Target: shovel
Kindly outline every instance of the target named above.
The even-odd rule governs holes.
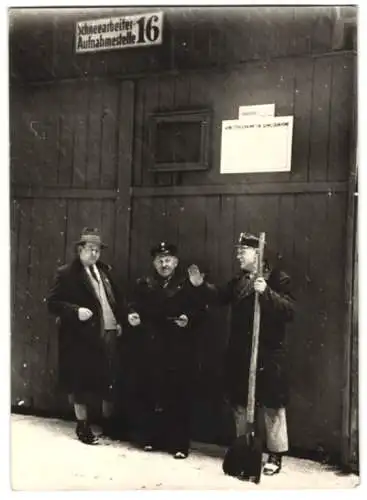
[[[228,475],[236,477],[243,480],[251,481],[257,484],[260,482],[262,466],[262,441],[258,435],[255,420],[255,405],[256,379],[260,322],[260,313],[259,294],[255,293],[254,309],[253,332],[251,356],[250,361],[248,391],[248,399],[246,413],[246,429],[241,435],[236,438],[234,442],[227,450],[222,464],[223,472]],[[265,233],[260,233],[258,253],[258,263],[257,276],[262,276],[263,259],[263,255],[265,240]]]

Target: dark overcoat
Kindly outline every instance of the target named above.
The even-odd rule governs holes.
[[[291,295],[291,281],[289,276],[284,272],[278,269],[272,270],[268,269],[264,276],[267,282],[267,287],[264,293],[259,296],[261,316],[260,327],[257,384],[257,399],[260,404],[270,408],[279,408],[284,406],[288,403],[289,391],[287,361],[286,324],[293,319],[295,298]],[[211,290],[216,290],[216,300],[223,304],[231,304],[231,315],[230,330],[225,365],[225,375],[226,391],[230,401],[234,405],[247,405],[248,379],[253,332],[254,300],[255,295],[253,287],[253,282],[248,273],[242,271],[223,287],[210,286]]]
[[[106,359],[106,343],[104,339],[103,315],[100,303],[88,276],[78,257],[70,264],[60,267],[57,271],[55,279],[47,300],[48,311],[57,316],[59,335],[59,365],[58,374],[61,388],[69,393],[93,392],[102,394],[109,382],[107,379],[109,359]],[[105,288],[108,300],[118,323],[122,324],[124,320],[124,309],[122,296],[111,276],[111,267],[99,261],[96,264]],[[83,322],[78,319],[78,311],[80,307],[89,308],[93,314],[89,320]]]
[[[157,274],[138,279],[132,292],[128,307],[130,312],[138,312],[141,319],[141,326],[131,328],[138,345],[138,351],[137,368],[139,372],[140,386],[146,386],[148,391],[155,391],[159,399],[159,392],[165,388],[169,382],[175,380],[179,385],[189,383],[192,376],[194,358],[195,338],[195,331],[206,313],[206,304],[199,289],[192,286],[188,278],[177,271],[170,280],[166,281]],[[188,326],[180,327],[173,321],[184,313],[188,318]]]

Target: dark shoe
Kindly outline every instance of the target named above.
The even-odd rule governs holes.
[[[154,449],[152,445],[148,444],[146,444],[145,446],[144,444],[143,450],[147,452],[155,451],[154,450]]]
[[[268,459],[263,470],[264,475],[272,476],[279,473],[281,471],[282,465],[282,456],[279,454],[274,454],[270,453]]]
[[[79,440],[85,444],[92,445],[96,444],[98,443],[98,439],[93,433],[88,423],[83,421],[84,422],[78,422],[77,425],[76,430],[76,434]]]

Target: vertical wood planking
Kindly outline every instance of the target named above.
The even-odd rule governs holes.
[[[46,86],[29,88],[24,97],[26,101],[22,113],[25,124],[25,128],[20,128],[17,133],[24,134],[24,142],[20,147],[25,153],[23,163],[23,167],[29,173],[25,177],[31,185],[38,185],[53,186],[57,184],[58,148],[57,142],[58,136],[58,131],[59,101],[55,97],[54,88],[50,85],[44,85]]]
[[[35,117],[36,121],[40,112],[39,121],[35,128],[40,127],[40,136],[44,138],[37,142],[37,156],[36,160],[38,164],[33,166],[33,170],[38,167],[41,174],[41,184],[49,186],[53,186],[57,185],[58,177],[58,141],[60,129],[59,119],[60,109],[60,104],[58,100],[55,102],[53,85],[47,85],[43,88],[41,87],[37,92],[37,96],[35,112]]]
[[[179,77],[181,76],[176,76],[174,83],[174,105],[175,109],[185,109],[189,108],[190,100],[190,78],[187,76]],[[176,185],[182,183],[182,174],[179,172],[172,174],[171,178],[171,182]]]
[[[40,394],[41,401],[46,410],[51,405],[53,400],[56,396],[55,391],[56,387],[57,365],[57,351],[58,347],[57,338],[57,328],[55,322],[55,317],[48,313],[46,305],[46,300],[55,275],[56,268],[63,264],[64,260],[64,253],[66,234],[66,201],[62,199],[56,199],[54,200],[49,200],[45,203],[47,212],[44,222],[44,227],[41,236],[41,241],[40,258],[42,262],[43,273],[40,277],[40,285],[39,294],[42,305],[39,312],[40,320],[39,328],[43,330],[40,340],[45,346],[45,356],[46,358],[44,378],[44,393]]]
[[[30,306],[32,299],[29,292],[29,274],[32,226],[33,220],[33,200],[23,200],[20,204],[20,224],[18,248],[18,261],[16,273],[16,304],[14,310],[15,315],[12,333],[12,345],[17,344],[17,357],[12,360],[12,367],[16,373],[15,379],[19,385],[16,388],[16,394],[17,398],[23,399],[26,405],[31,404],[30,367],[28,362],[27,345],[30,319],[29,312]]]
[[[115,236],[115,232],[116,228],[115,221],[116,213],[115,206],[115,202],[111,200],[105,200],[101,202],[101,229],[102,235],[108,246],[104,251],[103,258],[109,263],[114,262],[114,258]]]
[[[136,81],[136,103],[134,117],[135,122],[134,135],[134,156],[133,173],[132,184],[135,186],[141,186],[143,177],[144,159],[143,151],[144,143],[145,107],[145,91],[146,83],[144,79]]]
[[[18,200],[14,199],[11,203],[11,299],[12,321],[13,323],[15,317],[14,308],[16,301],[16,277],[19,246],[18,248],[20,225],[21,218],[20,209],[20,204]]]
[[[135,89],[133,81],[123,81],[120,87],[119,110],[119,124],[120,122],[118,141],[117,186],[118,196],[116,200],[116,218],[115,262],[122,279],[126,283],[129,273],[130,232],[131,212],[132,155],[133,153],[133,134],[134,112],[134,91]]]
[[[59,131],[58,148],[58,186],[70,187],[72,182],[73,174],[73,155],[74,149],[75,119],[74,115],[75,103],[75,90],[76,84],[74,83],[59,84],[57,95],[60,100]]]
[[[219,274],[219,282],[228,281],[232,276],[234,268],[233,256],[234,256],[233,246],[237,236],[235,232],[234,221],[234,211],[235,201],[233,196],[228,196],[222,195],[220,201],[220,218],[219,222],[221,229],[221,237],[219,241],[219,257],[220,261]]]
[[[331,49],[332,30],[332,25],[333,15],[331,11],[334,8],[330,6],[321,6],[313,13],[314,21],[311,29],[309,28],[312,34],[311,42],[312,52],[315,53],[320,53],[328,51]]]
[[[184,197],[181,200],[181,207],[184,208],[180,211],[179,228],[179,236],[180,254],[184,265],[196,262],[199,266],[204,264],[204,255],[206,227],[205,208],[205,198],[200,196],[195,196],[190,198]]]
[[[291,177],[292,181],[306,181],[308,176],[310,145],[311,119],[311,111],[313,95],[313,87],[314,61],[310,60],[299,60],[295,62],[295,68],[294,125],[292,155],[292,167]]]
[[[131,241],[130,264],[131,268],[130,272],[130,276],[133,280],[150,269],[150,248],[152,240],[151,235],[151,231],[155,231],[155,228],[152,228],[151,220],[152,212],[152,200],[145,198],[136,198],[133,204],[133,208],[131,232]]]
[[[87,141],[88,121],[89,93],[88,82],[80,80],[75,89],[75,121],[74,136],[73,167],[74,169],[72,187],[85,187],[86,178]]]
[[[19,307],[17,299],[17,268],[19,249],[19,238],[21,218],[21,206],[18,200],[13,200],[11,206],[11,291],[11,302],[10,306],[11,310],[11,404],[17,404],[16,398],[19,397],[23,387],[23,381],[21,375],[20,364],[22,360],[22,344],[19,340],[18,323],[18,317]]]
[[[118,148],[117,140],[118,136],[118,131],[123,125],[125,118],[121,117],[123,123],[119,123],[119,86],[118,82],[105,81],[103,84],[103,104],[102,108],[101,141],[100,166],[100,188],[117,188]]]
[[[18,170],[15,174],[15,181],[22,185],[31,185],[40,181],[38,167],[33,171],[28,167],[35,164],[34,159],[36,155],[35,150],[35,145],[36,133],[33,128],[35,103],[34,89],[31,88],[26,91],[23,89],[18,89],[15,93],[16,99],[22,99],[19,103],[18,115],[20,118],[19,122],[14,118],[16,126],[13,137],[14,147],[17,152],[18,166]]]
[[[9,86],[9,129],[10,151],[10,159],[11,167],[9,171],[9,179],[11,183],[24,183],[22,163],[22,156],[24,156],[24,129],[25,129],[23,117],[23,103],[25,102],[24,91],[21,87],[13,86]]]
[[[211,79],[212,85],[208,86],[207,78],[203,75],[198,73],[192,73],[188,82],[189,90],[189,106],[196,109],[202,108],[203,109],[208,109],[212,115],[212,123],[214,120],[213,111],[215,100],[213,97],[213,90],[216,86],[215,83],[218,79],[218,75],[212,75]],[[212,164],[213,156],[210,152],[209,157],[209,170],[206,172],[188,172],[184,174],[181,179],[182,183],[187,184],[202,184],[206,182],[210,182],[211,175],[213,175],[213,166]],[[210,131],[209,147],[211,150],[213,122]]]
[[[222,228],[220,224],[220,196],[209,196],[205,198],[205,206],[206,228],[205,241],[204,258],[211,277],[216,280],[218,279],[219,269],[219,243],[221,236],[221,232]]]
[[[323,357],[321,361],[324,371],[325,386],[323,403],[327,397],[327,405],[322,404],[321,408],[330,433],[339,440],[342,429],[342,402],[344,377],[343,376],[343,358],[344,342],[343,331],[345,327],[345,317],[347,306],[344,301],[344,271],[346,267],[345,250],[346,222],[346,194],[342,193],[327,196],[326,218],[327,236],[327,246],[325,247],[326,261],[334,263],[334,272],[330,272],[330,266],[325,276],[325,295],[327,299],[327,313],[324,338],[325,348],[322,353]],[[328,390],[331,386],[335,387],[333,391]],[[330,411],[333,407],[335,411]]]
[[[166,222],[167,218],[166,207],[166,197],[155,197],[149,200],[151,204],[151,208],[150,225],[149,231],[147,235],[148,252],[152,246],[157,244],[161,241],[164,241],[169,239]]]
[[[349,171],[350,159],[350,146],[352,138],[351,134],[352,126],[353,92],[353,85],[354,61],[348,57],[339,57],[333,59],[333,67],[331,88],[330,129],[330,138],[329,143],[327,180],[338,181],[347,180]]]
[[[97,188],[100,184],[101,141],[102,104],[103,98],[103,82],[99,80],[94,80],[89,83],[89,95],[90,93],[88,112],[87,141],[86,164],[86,188]]]
[[[165,224],[167,235],[167,239],[172,242],[176,244],[178,243],[179,235],[179,222],[181,206],[181,200],[176,197],[166,197],[166,205],[165,209],[166,211]]]
[[[293,6],[294,13],[293,22],[290,27],[290,47],[289,45],[290,54],[309,54],[311,51],[311,36],[309,28],[310,24],[310,17],[311,11],[308,7],[302,6]]]
[[[278,220],[277,228],[278,236],[278,243],[277,250],[279,253],[281,260],[280,266],[285,268],[284,270],[289,273],[292,280],[293,276],[293,267],[296,265],[293,258],[294,246],[294,229],[295,225],[294,212],[294,204],[295,196],[291,194],[289,195],[279,195]]]
[[[317,337],[311,334],[312,342],[310,342],[309,369],[315,376],[312,395],[313,411],[312,417],[317,422],[326,422],[330,429],[335,423],[335,417],[338,408],[329,392],[329,385],[327,379],[327,359],[333,352],[333,356],[337,355],[333,338],[328,335],[329,331],[327,325],[330,314],[330,306],[328,293],[325,289],[325,285],[328,280],[327,271],[330,262],[328,253],[330,228],[329,231],[326,217],[327,203],[327,194],[315,194],[301,197],[305,203],[303,210],[308,216],[308,225],[303,227],[307,237],[307,266],[305,272],[305,295],[308,306],[308,327],[310,332],[318,331]],[[315,434],[321,439],[320,432],[322,425],[318,424]],[[328,415],[328,408],[333,408],[332,415]],[[328,401],[327,408],[322,402]],[[318,222],[310,225],[310,221]]]
[[[158,90],[158,106],[160,111],[171,111],[177,107],[175,101],[175,78],[168,76],[159,79]],[[155,175],[155,185],[172,185],[176,174],[161,172]]]
[[[149,116],[155,112],[158,108],[159,102],[159,77],[151,77],[145,81],[145,98],[143,134],[142,168],[142,177],[144,185],[154,185],[155,174],[148,170],[150,163],[151,154],[149,144]]]
[[[274,7],[269,8],[269,12],[268,16],[270,20],[268,31],[268,35],[266,38],[269,44],[273,49],[277,57],[284,57],[288,55],[290,51],[290,47],[292,38],[289,33],[289,29],[292,25],[293,21],[294,8],[289,6],[284,6],[281,8],[272,6]]]
[[[306,195],[296,195],[294,199],[294,252],[293,261],[295,265],[292,270],[292,289],[297,301],[297,307],[295,317],[288,330],[288,341],[290,353],[289,360],[291,383],[290,411],[294,418],[290,422],[290,436],[295,435],[301,447],[315,439],[312,434],[317,424],[317,409],[314,405],[315,396],[319,382],[318,375],[314,368],[317,364],[318,352],[317,344],[318,342],[313,333],[315,311],[312,302],[306,294],[308,265],[310,252],[310,241],[307,231],[309,224],[309,214],[313,207],[312,196]]]
[[[315,65],[313,87],[313,95],[310,140],[309,181],[321,181],[326,180],[327,176],[328,154],[330,126],[330,94],[332,74],[332,60],[328,58],[315,59]]]

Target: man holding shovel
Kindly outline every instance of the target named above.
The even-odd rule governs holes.
[[[288,451],[288,439],[285,407],[288,401],[288,386],[286,364],[285,328],[287,323],[293,319],[294,301],[290,291],[290,277],[278,268],[271,269],[268,263],[264,261],[264,271],[262,276],[257,276],[259,238],[247,233],[241,233],[236,249],[236,257],[240,265],[240,272],[224,286],[217,287],[205,281],[205,286],[211,297],[210,302],[214,304],[230,304],[232,309],[230,331],[226,356],[225,377],[226,393],[235,415],[237,436],[245,434],[247,420],[246,413],[248,389],[248,377],[252,344],[254,314],[255,292],[257,292],[260,306],[260,326],[256,384],[256,398],[258,409],[262,413],[269,456],[263,471],[265,475],[273,475],[280,472],[282,465],[282,455]],[[204,283],[204,276],[197,270],[195,285],[199,286]]]

